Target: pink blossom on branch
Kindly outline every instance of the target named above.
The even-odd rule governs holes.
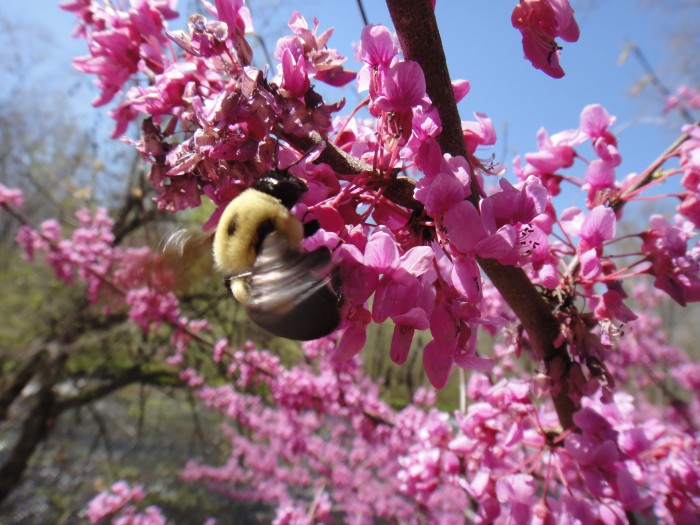
[[[522,33],[522,43],[525,56],[532,64],[536,68],[555,78],[560,78],[564,76],[564,72],[559,63],[559,53],[561,49],[555,39],[559,37],[568,42],[576,42],[579,37],[579,28],[573,16],[573,11],[568,0],[520,0],[513,11],[511,19],[513,26]]]
[[[22,190],[7,187],[0,183],[0,205],[8,205],[12,206],[16,208],[21,208],[24,203],[24,196]]]
[[[140,513],[134,504],[144,499],[146,495],[141,485],[136,485],[132,487],[125,481],[120,481],[113,484],[108,491],[103,491],[92,499],[88,504],[86,515],[91,525],[104,523],[106,519],[111,518],[111,523],[115,525],[166,525],[166,519],[159,508],[154,506],[147,506]]]

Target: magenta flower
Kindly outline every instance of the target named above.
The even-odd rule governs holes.
[[[427,109],[421,106],[417,106],[413,111],[412,120],[412,132],[410,137],[401,151],[401,158],[415,159],[416,164],[421,167],[423,172],[427,175],[434,175],[433,168],[439,165],[442,152],[435,138],[442,130],[440,118],[436,108],[432,106]]]
[[[250,13],[243,0],[214,0],[216,10],[219,20],[225,22],[228,27],[229,36],[237,34],[244,35],[245,33],[254,31],[253,22]]]
[[[164,322],[172,324],[176,323],[180,314],[177,297],[171,293],[160,293],[152,289],[146,288],[128,290],[125,300],[129,308],[129,317],[131,321],[140,326],[143,331],[147,332],[158,327]]]
[[[0,205],[8,205],[12,206],[16,208],[20,208],[23,206],[24,200],[23,192],[21,190],[7,187],[0,183]]]
[[[302,98],[306,92],[310,89],[310,81],[306,71],[306,63],[303,57],[294,56],[288,47],[283,51],[282,58],[282,87],[286,92],[287,96],[294,98]]]
[[[390,112],[407,112],[416,106],[427,105],[425,77],[421,68],[415,61],[402,61],[392,66],[381,75],[381,86],[374,100],[374,104],[379,110]]]
[[[439,216],[456,204],[462,201],[471,195],[471,178],[469,165],[464,157],[454,157],[447,154],[441,157],[437,157],[429,163],[425,163],[422,167],[426,176],[417,182],[414,194],[415,198],[424,204],[427,210],[434,216]]]
[[[600,138],[605,139],[609,136],[608,128],[616,122],[616,118],[610,115],[604,107],[598,104],[592,104],[585,107],[581,112],[579,128],[581,132],[593,141]]]
[[[586,215],[580,210],[576,208],[568,208],[560,215],[560,223],[568,235],[575,237],[580,237],[582,241],[578,248],[579,253],[587,251],[591,249],[601,250],[603,246],[604,241],[612,239],[615,234],[616,218],[613,209],[600,205],[594,208],[590,213]]]
[[[564,76],[564,72],[559,63],[559,52],[561,48],[554,39],[560,37],[567,42],[576,42],[579,37],[579,28],[573,16],[573,10],[569,4],[568,0],[521,0],[514,9],[511,17],[512,25],[521,32],[523,49],[525,56],[532,64],[536,68],[555,78],[560,78]]]
[[[160,73],[168,62],[158,44],[166,43],[165,20],[173,18],[178,15],[172,8],[173,1],[144,0],[132,3],[131,9],[127,12],[117,11],[110,7],[103,7],[91,2],[89,6],[82,5],[75,2],[62,4],[62,8],[76,13],[84,26],[78,29],[77,33],[87,37],[90,55],[74,59],[74,67],[80,71],[97,75],[96,83],[102,94],[92,103],[96,107],[109,103],[131,76],[140,71],[156,74]]]
[[[129,514],[134,514],[135,508],[128,503],[142,501],[145,496],[142,485],[136,485],[132,487],[125,481],[118,481],[112,485],[108,491],[101,492],[90,501],[87,508],[86,515],[91,524],[96,524],[101,522],[108,517],[125,511]]]
[[[638,318],[636,314],[624,304],[623,300],[626,296],[615,290],[610,290],[599,296],[595,296],[591,302],[595,315],[597,319],[616,319],[625,323],[633,321]]]
[[[506,264],[511,263],[518,259],[517,230],[510,225],[506,225],[496,228],[495,219],[492,215],[488,217],[479,214],[470,201],[461,201],[449,209],[444,216],[444,222],[450,238],[451,243],[461,254],[496,259]],[[471,278],[473,271],[469,270],[463,277]],[[474,272],[479,273],[475,268]]]
[[[188,21],[188,26],[189,32],[178,30],[167,33],[168,37],[185,51],[194,56],[208,58],[221,55],[227,49],[226,45],[226,41],[228,37],[228,26],[223,22],[219,20],[208,21],[202,14],[193,14]]]
[[[700,108],[700,91],[686,85],[680,85],[677,89],[675,94],[669,96],[664,107],[663,111],[667,112],[676,107],[684,107],[692,109],[696,109]]]
[[[597,191],[604,189],[609,189],[614,187],[615,177],[614,169],[612,165],[602,160],[592,160],[588,166],[584,178],[588,187],[592,190]]]
[[[476,339],[477,331],[467,322],[474,319],[478,314],[477,310],[458,298],[450,302],[443,300],[436,303],[430,318],[430,328],[433,339],[423,348],[423,366],[430,382],[433,387],[440,389],[446,385],[454,364],[464,369],[472,369],[484,372],[490,370],[493,365],[493,360],[480,357],[476,354]]]
[[[319,21],[315,19],[313,30],[309,29],[307,22],[298,12],[294,12],[290,18],[288,25],[294,36],[285,37],[279,40],[274,55],[277,60],[283,61],[284,49],[293,47],[292,55],[295,61],[305,62],[305,70],[309,76],[335,87],[340,87],[352,81],[356,76],[355,72],[346,69],[341,65],[347,60],[334,49],[328,47],[328,42],[333,32],[332,28],[328,29],[319,35],[317,34]],[[294,40],[294,44],[289,43]]]
[[[531,475],[523,474],[516,474],[496,479],[496,493],[499,503],[506,506],[506,510],[502,515],[504,519],[507,519],[513,523],[528,523],[532,517],[531,513],[533,508],[539,499],[536,493],[536,486],[535,481]]]
[[[434,300],[435,294],[433,284],[435,277],[432,265],[433,255],[431,248],[424,246],[414,247],[399,257],[396,241],[391,234],[380,230],[371,235],[368,241],[365,253],[365,265],[382,275],[376,288],[371,316],[375,322],[383,322],[390,317],[396,323],[390,353],[393,360],[401,365],[406,359],[414,331],[427,329],[429,324],[428,320]]]
[[[359,92],[369,90],[371,97],[375,97],[377,93],[377,83],[376,74],[380,71],[387,69],[396,62],[399,49],[395,38],[388,28],[382,25],[369,25],[362,29],[359,51],[359,59],[365,64],[357,75],[357,87]]]
[[[479,146],[492,145],[496,143],[496,134],[491,120],[486,114],[478,112],[474,114],[478,121],[462,121],[462,129],[468,154],[473,156]]]
[[[498,179],[502,190],[492,194],[483,200],[481,204],[481,212],[484,217],[484,221],[491,221],[499,227],[505,224],[520,225],[529,223],[545,211],[545,207],[547,203],[547,194],[546,190],[537,177],[531,176],[523,183],[516,187],[511,184],[504,178]]]
[[[573,147],[579,142],[578,133],[570,132],[558,133],[550,137],[544,128],[540,128],[537,135],[538,152],[525,154],[526,161],[542,174],[547,174],[554,173],[561,169],[572,167],[575,154]]]
[[[427,376],[432,386],[436,388],[441,389],[445,387],[448,381],[454,362],[454,353],[455,345],[443,344],[439,344],[436,338],[427,343],[423,350],[423,366]],[[445,339],[456,341],[457,327],[451,316],[441,307],[436,306],[431,319],[431,333],[442,333],[444,342]]]
[[[389,67],[394,62],[399,50],[395,37],[387,27],[382,25],[375,25],[369,24],[362,29],[359,53],[359,59],[372,68],[376,68],[380,66]]]
[[[690,135],[690,139],[685,142],[680,148],[680,164],[684,172],[681,182],[686,191],[681,198],[682,201],[678,209],[679,212],[690,220],[696,227],[700,227],[700,127],[689,125],[684,127],[684,132]]]
[[[686,221],[678,220],[676,226],[669,224],[661,215],[653,215],[650,219],[651,227],[642,234],[643,243],[642,250],[653,264],[648,272],[655,276],[654,286],[666,292],[681,305],[685,305],[689,302],[695,302],[700,301],[700,246],[697,242],[694,247],[690,248],[687,242],[694,236],[692,225]]]
[[[470,81],[461,79],[463,80],[455,80],[451,81],[453,93],[455,98],[455,102],[459,103],[469,92],[471,87]]]

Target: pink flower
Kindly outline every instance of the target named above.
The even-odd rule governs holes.
[[[380,66],[388,67],[394,62],[399,50],[395,37],[387,27],[382,25],[373,25],[371,24],[364,27],[361,34],[361,39],[359,53],[359,59],[372,68]]]
[[[86,514],[91,524],[96,524],[102,522],[105,518],[118,513],[124,509],[128,503],[141,501],[145,496],[142,485],[135,485],[132,489],[126,481],[118,481],[112,485],[109,491],[102,492],[93,498],[88,504],[88,508]],[[134,513],[134,507],[129,506],[128,513]]]
[[[395,324],[395,328],[390,352],[393,359],[398,363],[405,361],[415,329],[428,329],[428,316],[432,308],[435,293],[432,284],[435,278],[432,266],[433,254],[431,248],[422,246],[412,248],[399,257],[395,239],[387,232],[377,231],[369,238],[365,254],[365,264],[377,272],[383,274],[376,288],[372,312],[374,321],[380,323],[391,317]]]
[[[164,322],[172,324],[176,324],[179,316],[179,302],[173,293],[160,293],[154,290],[147,288],[129,290],[125,298],[126,303],[129,305],[129,316],[130,320],[139,326],[144,332],[148,332],[152,327],[156,328]]]
[[[468,154],[473,156],[479,146],[492,145],[496,143],[496,134],[491,120],[486,114],[478,112],[474,114],[478,121],[462,121],[462,129]]]
[[[357,79],[357,87],[359,92],[369,90],[371,97],[375,97],[377,92],[377,75],[379,72],[387,69],[396,62],[396,58],[398,54],[398,46],[395,38],[388,28],[382,25],[369,25],[362,29],[359,52],[359,59],[365,63],[365,64],[358,74]]]
[[[408,312],[393,316],[392,320],[395,324],[390,349],[390,358],[397,364],[401,365],[406,361],[415,330],[426,330],[429,326],[429,320],[426,311],[421,308],[411,308]]]
[[[444,216],[445,225],[452,245],[463,255],[478,255],[485,258],[493,258],[508,264],[508,260],[512,264],[514,256],[517,260],[516,230],[511,225],[505,225],[497,229],[495,222],[488,222],[488,219],[478,213],[470,201],[461,201],[449,209]]]
[[[560,78],[564,76],[564,72],[559,64],[559,55],[560,47],[554,38],[561,37],[564,41],[575,42],[579,37],[579,28],[573,16],[573,10],[570,6],[568,0],[522,0],[514,8],[511,19],[513,26],[522,32],[522,43],[525,56],[536,68],[555,78]]]
[[[585,180],[591,190],[596,191],[603,189],[614,188],[615,174],[613,166],[601,160],[592,160],[586,169]]]
[[[188,25],[189,33],[179,30],[166,33],[168,37],[188,53],[196,57],[203,57],[208,58],[220,55],[226,51],[226,41],[228,37],[228,27],[224,22],[217,20],[210,21],[200,14],[193,14],[188,21]]]
[[[580,250],[595,248],[601,249],[604,241],[612,239],[615,235],[616,218],[614,211],[610,208],[601,205],[594,208],[586,217],[583,222],[580,233],[582,241]]]
[[[572,167],[575,154],[573,147],[577,141],[571,134],[561,133],[556,134],[550,137],[545,129],[541,128],[537,134],[538,152],[534,153],[527,153],[525,156],[526,161],[534,167],[539,173],[546,174],[554,173],[560,169]]]
[[[253,22],[250,13],[243,0],[215,0],[215,6],[219,20],[225,22],[228,27],[229,36],[236,36],[236,41],[243,38],[246,33],[254,32]]]
[[[451,82],[452,86],[453,93],[456,101],[458,103],[469,93],[470,89],[470,82],[467,80],[455,80]]]
[[[294,57],[289,49],[285,49],[282,55],[282,87],[286,92],[288,97],[301,98],[310,88],[310,81],[306,71],[305,60],[301,57]]]
[[[597,319],[615,319],[626,323],[637,319],[637,315],[623,303],[624,296],[616,290],[609,290],[600,296],[595,296],[596,301],[593,301],[594,312]]]
[[[504,518],[508,515],[508,519],[514,523],[527,523],[531,518],[531,509],[537,502],[539,498],[536,494],[536,485],[532,476],[525,474],[514,474],[497,479],[496,484],[496,494],[500,503],[508,506],[504,514]]]
[[[582,240],[578,248],[579,254],[592,249],[601,250],[603,246],[604,241],[612,239],[615,234],[616,218],[613,209],[600,205],[594,208],[590,213],[586,215],[580,210],[576,208],[569,208],[560,214],[560,221],[567,234],[574,237],[580,237]]]
[[[314,19],[314,28],[310,30],[306,21],[299,12],[294,12],[290,18],[288,25],[294,36],[285,37],[279,40],[275,52],[275,59],[283,61],[284,49],[293,48],[292,53],[294,60],[305,63],[305,70],[309,75],[317,80],[336,87],[342,86],[355,79],[355,72],[346,69],[341,65],[347,60],[334,49],[327,46],[328,42],[333,32],[332,27],[317,36],[318,20]]]
[[[24,200],[23,194],[21,190],[17,189],[9,188],[0,183],[0,205],[8,205],[12,206],[16,208],[20,208],[23,206]]]
[[[158,45],[165,42],[165,20],[177,16],[171,5],[171,1],[145,0],[133,3],[128,13],[91,3],[90,7],[67,3],[63,5],[64,9],[75,12],[80,18],[85,27],[81,27],[77,33],[87,36],[90,55],[74,59],[74,67],[81,71],[97,75],[96,83],[102,94],[93,102],[94,107],[101,106],[110,102],[132,75],[136,74],[139,69],[154,74],[161,73],[167,62],[162,50]]]
[[[696,109],[700,108],[700,92],[689,86],[682,85],[677,88],[676,93],[669,96],[664,107],[663,111],[667,112],[676,107],[686,107],[692,109]]]
[[[609,135],[608,128],[616,122],[616,118],[610,115],[604,107],[599,104],[592,104],[585,107],[582,111],[580,117],[580,123],[579,128],[582,133],[594,141],[601,138],[605,139]]]
[[[428,211],[434,215],[441,215],[453,206],[467,198],[471,193],[470,183],[471,179],[468,163],[463,157],[452,157],[446,153],[439,161],[438,166],[426,171],[426,176],[417,182],[414,195],[416,199],[423,203]]]
[[[411,61],[402,61],[389,68],[381,78],[381,87],[374,101],[375,106],[383,111],[394,112],[406,112],[417,106],[425,104],[426,86],[424,74],[418,63]]]
[[[669,224],[661,215],[653,215],[650,219],[651,227],[642,234],[643,243],[642,250],[652,262],[652,267],[647,271],[655,276],[654,286],[666,292],[681,305],[685,305],[689,302],[700,301],[700,273],[698,269],[700,265],[700,245],[696,244],[693,248],[688,247],[688,242],[693,235],[692,225],[686,221],[678,220],[676,226]]]
[[[492,194],[483,200],[481,206],[481,211],[485,221],[493,221],[499,227],[505,224],[519,225],[529,223],[545,211],[545,207],[547,203],[547,195],[546,190],[537,177],[531,176],[517,188],[511,184],[503,177],[499,181],[502,190]]]

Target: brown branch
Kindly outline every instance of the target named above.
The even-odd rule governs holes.
[[[177,374],[164,371],[150,372],[145,372],[138,366],[134,366],[110,378],[109,382],[86,391],[80,394],[56,403],[56,409],[58,413],[90,403],[94,402],[105,397],[113,392],[132,384],[136,383],[143,384],[150,384],[160,386],[183,386]]]
[[[0,392],[0,421],[6,419],[9,408],[14,401],[21,393],[24,388],[34,376],[41,368],[48,355],[47,351],[43,348],[28,351],[33,356],[16,371],[10,384]]]
[[[325,140],[319,133],[314,131],[307,137],[294,135],[285,132],[280,128],[276,133],[301,151],[310,151],[315,148],[321,146],[325,146],[316,162],[329,164],[339,175],[357,175],[368,172],[373,172],[372,166],[363,162],[342,150],[333,144]]]
[[[673,95],[671,91],[661,80],[641,49],[636,44],[632,43],[628,45],[628,46],[641,66],[646,72],[648,77],[654,86],[661,94],[663,96],[667,98]],[[679,112],[685,121],[691,123],[695,120],[684,103],[680,103],[678,107]]]
[[[35,397],[35,403],[25,420],[13,448],[0,468],[0,503],[4,500],[17,486],[28,464],[29,460],[40,443],[47,435],[56,416],[55,395],[53,388],[59,376],[66,358],[65,354],[59,353],[42,372],[38,391]]]
[[[438,140],[444,152],[467,157],[461,123],[450,81],[449,73],[433,9],[430,0],[386,0],[405,59],[417,61],[425,74],[428,95],[439,113],[443,130]],[[573,427],[573,414],[578,408],[568,395],[568,372],[571,362],[565,346],[554,344],[560,333],[559,322],[522,269],[503,265],[494,260],[481,259],[477,261],[519,319],[530,337],[538,359],[545,363],[549,375],[560,388],[551,395],[561,424],[565,429]],[[478,197],[478,192],[472,191],[473,203]]]

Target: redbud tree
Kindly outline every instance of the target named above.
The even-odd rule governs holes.
[[[255,25],[243,0],[202,1],[202,11],[180,24],[174,0],[66,0],[60,5],[77,16],[77,36],[86,39],[89,55],[75,59],[75,68],[95,76],[99,94],[95,107],[112,104],[113,138],[127,140],[147,162],[158,208],[173,214],[211,201],[216,210],[200,228],[211,232],[227,204],[271,169],[287,167],[309,187],[292,211],[301,220],[317,219],[322,229],[304,241],[305,249],[328,246],[338,267],[343,290],[342,323],[332,336],[303,344],[304,360],[291,366],[253,343],[235,348],[205,320],[183,316],[167,266],[152,264],[160,255],[147,247],[117,248],[105,210],[78,212],[78,227],[67,236],[56,221],[22,226],[16,238],[29,258],[40,252],[63,281],[82,284],[90,301],[110,309],[124,309],[143,332],[169,329],[168,360],[205,406],[223,415],[231,453],[220,466],[189,460],[181,476],[234,498],[272,503],[277,525],[341,521],[352,523],[631,523],[650,518],[665,523],[700,523],[700,450],[698,443],[700,367],[667,339],[653,305],[665,294],[681,305],[700,300],[700,247],[694,239],[700,220],[700,127],[689,123],[647,168],[631,176],[618,171],[621,160],[609,110],[595,103],[582,109],[576,127],[555,133],[537,132],[537,150],[515,159],[511,170],[483,158],[497,138],[490,118],[478,112],[476,121],[462,121],[455,104],[469,93],[469,81],[450,78],[434,14],[435,1],[386,0],[394,28],[368,24],[358,35],[359,71],[350,70],[331,42],[332,31],[290,12],[288,35],[276,42],[273,63],[256,68],[249,39]],[[435,390],[419,388],[408,406],[393,409],[381,396],[380,385],[364,374],[359,358],[369,325],[390,320],[394,329],[390,347],[365,350],[387,353],[396,364],[406,363],[416,331],[427,331],[432,338],[418,351],[430,385],[441,390],[456,369],[463,371],[458,411],[446,412],[435,407]],[[512,26],[521,33],[524,56],[545,75],[562,78],[559,41],[576,42],[580,32],[568,0],[522,0],[513,7]],[[140,506],[144,489],[121,481],[91,501],[86,513],[91,523],[166,523],[160,509]],[[617,234],[627,204],[669,179],[678,179],[674,216],[652,215],[640,232]],[[190,356],[193,346],[208,349],[209,359],[225,371],[226,382],[211,382]],[[358,107],[346,108],[342,95],[321,97],[314,87],[323,83],[327,94],[350,84],[364,97]],[[685,86],[668,103],[687,112],[700,108],[700,94]],[[21,220],[22,193],[0,186],[2,208]],[[580,206],[562,208],[562,188],[568,184],[580,194]],[[478,344],[482,334],[492,335],[490,349]],[[571,175],[571,167],[583,166],[583,180]],[[653,404],[651,392],[660,390],[665,400]],[[138,139],[124,138],[138,126]]]

